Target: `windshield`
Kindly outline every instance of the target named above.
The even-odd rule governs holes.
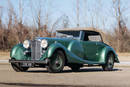
[[[81,32],[77,31],[59,31],[61,32],[56,32],[56,37],[65,38],[78,39],[79,39],[79,33]]]

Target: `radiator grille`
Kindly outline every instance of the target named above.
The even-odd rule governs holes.
[[[35,40],[31,42],[31,56],[32,60],[39,60],[41,57],[42,48],[41,47],[41,42],[36,40]]]

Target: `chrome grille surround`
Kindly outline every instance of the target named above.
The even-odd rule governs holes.
[[[35,40],[31,41],[31,56],[32,60],[39,60],[40,59],[42,55],[42,51],[41,42],[40,40]]]

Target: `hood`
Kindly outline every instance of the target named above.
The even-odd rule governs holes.
[[[50,45],[56,42],[60,43],[66,47],[67,47],[69,43],[73,40],[75,39],[65,38],[56,38],[44,37],[37,37],[36,40],[41,40],[46,39],[47,40],[49,45]]]

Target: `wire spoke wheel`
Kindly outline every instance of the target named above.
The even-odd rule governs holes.
[[[53,61],[52,62],[52,66],[54,69],[58,69],[62,66],[63,62],[61,57],[60,56],[56,54],[56,55]]]
[[[56,51],[49,62],[49,65],[47,67],[48,71],[53,73],[57,72],[61,72],[63,70],[65,62],[65,57],[63,52],[61,51]]]
[[[111,52],[109,55],[108,53],[106,64],[102,65],[104,71],[112,71],[114,66],[114,56]]]

